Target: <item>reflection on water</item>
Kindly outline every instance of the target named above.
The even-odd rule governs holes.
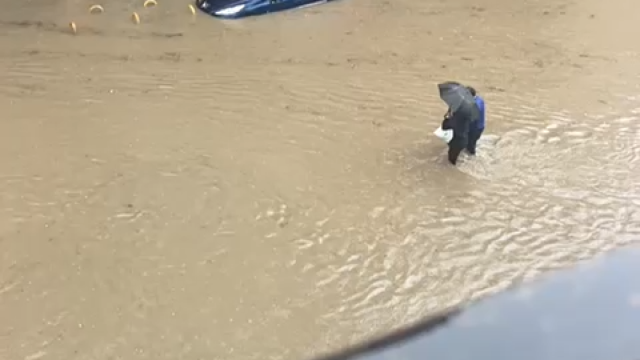
[[[90,2],[52,0],[9,4],[0,15],[0,68],[4,75],[0,88],[0,157],[0,358],[174,358],[289,359],[349,343],[432,312],[632,241],[639,234],[638,149],[637,42],[620,40],[629,34],[631,17],[594,1],[555,3],[547,1],[516,3],[495,0],[446,2],[350,0],[242,22],[223,22],[189,13],[186,2],[163,3],[151,10],[132,0],[106,4],[103,15],[88,14]],[[474,85],[488,102],[488,128],[477,159],[464,159],[457,170],[446,165],[442,143],[431,135],[444,111],[434,84],[451,78]],[[616,0],[632,14],[637,3]],[[132,11],[140,12],[140,26],[128,20]],[[68,21],[78,24],[78,36],[69,34]]]

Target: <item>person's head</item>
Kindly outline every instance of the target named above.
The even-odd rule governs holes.
[[[475,97],[476,95],[476,91],[473,87],[469,86],[467,86],[468,91],[472,94],[471,95]]]

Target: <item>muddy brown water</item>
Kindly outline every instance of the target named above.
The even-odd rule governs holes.
[[[637,15],[640,5],[633,0],[505,1],[346,0],[293,12],[227,23],[190,12],[186,1],[161,1],[151,10],[134,1],[104,2],[104,14],[89,15],[90,1],[35,0],[4,3],[0,19],[0,359],[297,359],[344,345],[403,324],[437,310],[634,241],[640,234],[640,77]],[[454,79],[474,85],[487,101],[488,125],[477,159],[464,159],[458,169],[446,165],[444,145],[431,134],[445,110],[435,91],[436,82]],[[136,27],[128,16],[138,10],[142,21]],[[75,21],[79,33],[70,35],[68,21]]]

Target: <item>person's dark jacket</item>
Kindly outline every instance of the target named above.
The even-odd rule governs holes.
[[[472,122],[476,120],[478,116],[478,112],[472,107],[463,106],[451,114],[449,118],[445,118],[442,124],[443,130],[452,129],[454,134],[453,139],[449,142],[449,146],[457,147],[462,149],[466,147],[469,139],[468,138],[469,128]]]

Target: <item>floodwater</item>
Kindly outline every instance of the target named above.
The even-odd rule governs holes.
[[[0,360],[68,359],[294,359],[336,348],[414,320],[432,312],[634,241],[640,234],[640,42],[636,41],[638,4],[637,0],[509,1],[346,0],[281,14],[226,23],[189,10],[187,1],[159,0],[158,7],[143,9],[141,1],[108,1],[103,14],[88,14],[89,0],[35,0],[5,2],[0,20]],[[475,86],[487,101],[488,127],[476,159],[465,158],[457,169],[445,164],[445,145],[432,135],[446,109],[437,97],[436,82],[454,79]],[[131,11],[140,13],[140,25],[130,22]],[[71,34],[68,22],[75,21],[78,35]]]

